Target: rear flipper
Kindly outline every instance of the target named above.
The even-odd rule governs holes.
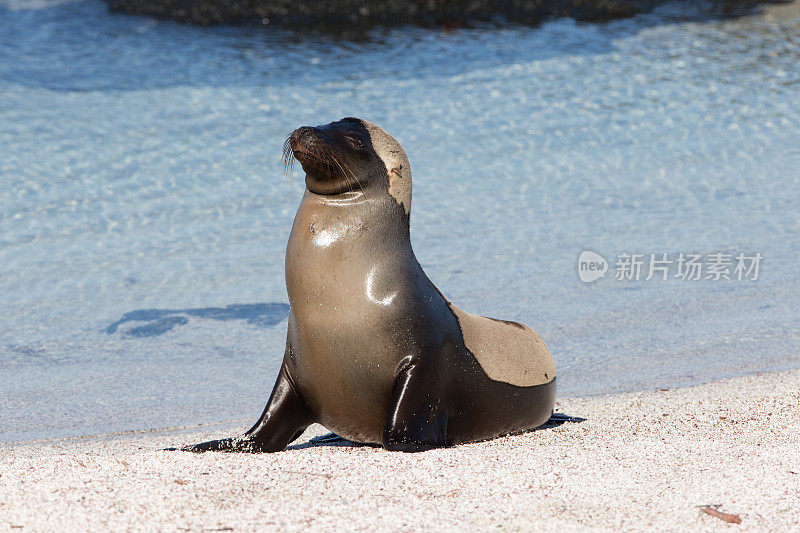
[[[182,447],[181,450],[199,453],[209,451],[238,452],[274,452],[283,450],[288,444],[300,436],[314,420],[305,403],[297,391],[284,365],[283,365],[269,400],[258,422],[242,436],[218,440]]]
[[[578,423],[582,422],[586,420],[586,418],[570,416],[562,413],[553,412],[550,417],[540,428],[550,428],[557,427],[565,423]]]

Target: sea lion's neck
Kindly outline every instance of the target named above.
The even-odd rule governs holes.
[[[389,195],[372,194],[356,191],[333,195],[321,195],[306,191],[296,216],[290,240],[300,238],[309,242],[318,254],[335,250],[342,245],[353,247],[365,246],[375,251],[388,248],[410,252],[409,217],[402,207]]]
[[[307,190],[302,202],[316,203],[322,205],[334,207],[346,207],[361,204],[371,200],[363,191],[350,191],[334,195],[325,195],[317,194]]]

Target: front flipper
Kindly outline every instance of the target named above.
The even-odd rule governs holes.
[[[448,445],[446,435],[447,420],[440,403],[440,394],[432,378],[435,374],[425,374],[419,364],[410,356],[404,359],[395,381],[389,419],[384,429],[382,440],[384,448],[391,451],[417,452]]]
[[[181,448],[183,451],[200,452],[212,451],[235,452],[274,452],[283,450],[289,443],[299,437],[306,428],[314,421],[305,403],[297,391],[288,373],[284,363],[281,368],[278,378],[269,400],[258,422],[242,436],[238,437],[206,442]]]

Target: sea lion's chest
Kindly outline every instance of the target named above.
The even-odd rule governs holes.
[[[289,328],[290,370],[302,387],[301,394],[322,423],[339,434],[358,440],[373,441],[385,423],[398,364],[406,353],[397,347],[413,344],[414,328],[408,327],[407,312],[417,294],[408,261],[374,235],[369,224],[356,217],[323,215],[318,217],[300,210],[287,247],[286,278],[291,311]]]
[[[395,300],[402,293],[413,292],[413,287],[408,286],[403,257],[399,257],[362,217],[351,215],[345,210],[302,209],[301,205],[287,246],[286,263],[286,280],[288,296],[299,335],[307,336],[326,335],[333,340],[341,335],[352,339],[362,334],[368,336],[383,329],[398,311]]]

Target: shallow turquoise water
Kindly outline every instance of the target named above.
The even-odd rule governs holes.
[[[730,20],[701,20],[674,8],[606,25],[580,25],[564,19],[531,29],[436,31],[401,28],[359,43],[296,36],[250,27],[199,28],[107,13],[101,2],[0,2],[0,407],[0,442],[257,417],[268,395],[283,352],[287,310],[282,255],[302,189],[302,175],[284,178],[280,156],[283,139],[295,127],[356,115],[380,124],[402,141],[415,174],[411,237],[422,265],[441,290],[464,310],[528,323],[542,334],[556,358],[562,394],[583,394],[687,384],[751,372],[800,366],[800,17],[767,13]],[[621,253],[761,253],[758,281],[615,281],[613,260]],[[588,285],[578,279],[577,257],[586,248],[600,253],[613,264],[605,278]]]

